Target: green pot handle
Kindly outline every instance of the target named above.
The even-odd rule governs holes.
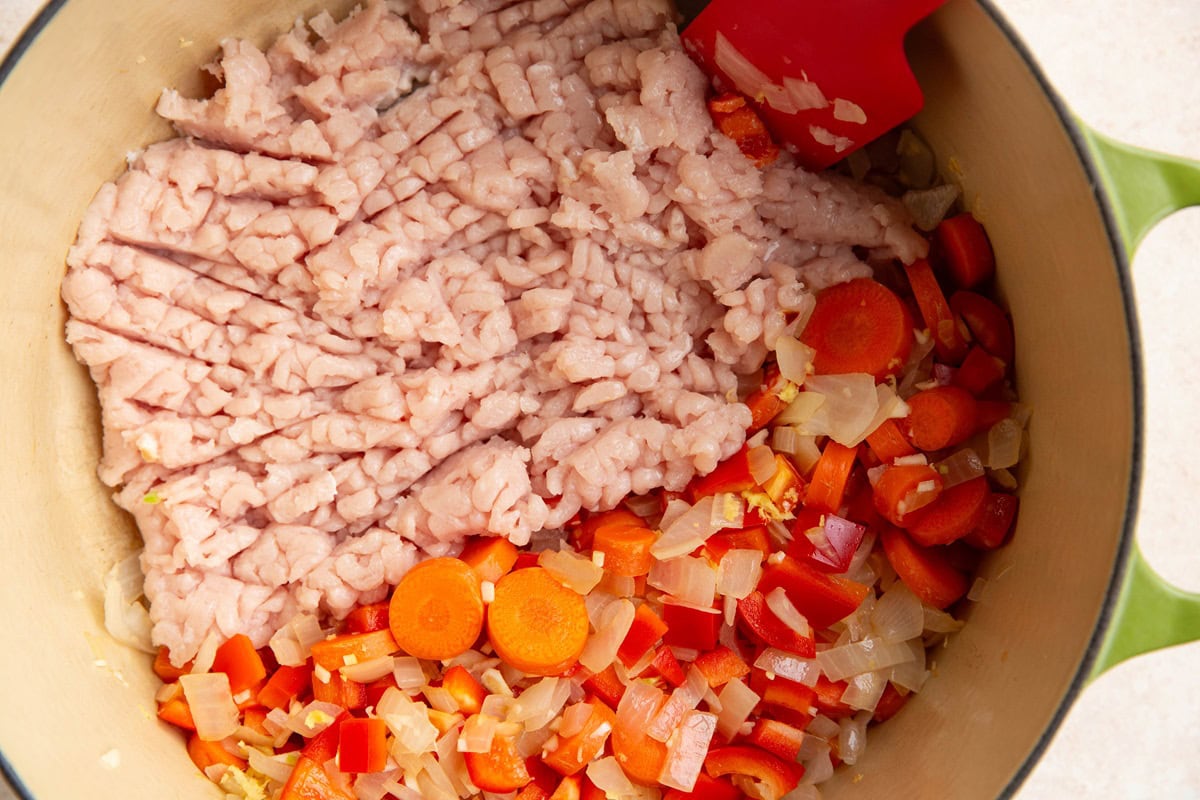
[[[1129,258],[1149,230],[1159,221],[1176,210],[1200,204],[1200,163],[1129,146],[1102,135],[1080,123],[1079,127],[1087,144],[1104,187],[1127,254]],[[1127,565],[1119,596],[1089,679],[1093,679],[1111,667],[1131,657],[1157,649],[1200,639],[1200,595],[1184,592],[1169,584],[1150,568],[1135,542]]]

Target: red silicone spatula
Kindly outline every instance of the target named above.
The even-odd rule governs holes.
[[[684,46],[701,67],[716,78],[721,89],[739,91],[753,101],[775,138],[810,169],[823,169],[918,113],[924,99],[904,55],[903,38],[913,25],[936,9],[945,0],[712,0],[683,30]]]

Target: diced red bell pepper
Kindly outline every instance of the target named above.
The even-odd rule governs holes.
[[[663,604],[663,620],[669,626],[663,640],[667,645],[704,651],[712,649],[717,644],[721,621],[721,615],[715,610],[705,610],[667,602]]]
[[[165,698],[159,701],[157,714],[158,718],[183,730],[194,731],[195,725],[189,706],[179,683],[176,681],[166,685],[170,686],[170,695],[164,692]]]
[[[213,672],[223,672],[228,676],[231,690],[235,696],[249,689],[255,689],[267,674],[266,667],[249,638],[244,634],[236,634],[218,647],[211,668]]]
[[[688,793],[678,789],[670,789],[663,796],[663,800],[742,800],[745,795],[726,778],[714,778],[706,773],[701,772],[692,791]]]
[[[788,456],[776,453],[775,458],[776,469],[774,474],[762,484],[762,489],[770,498],[776,507],[786,514],[792,513],[800,504],[804,497],[805,484],[794,464]]]
[[[806,563],[790,557],[786,557],[776,564],[768,564],[757,588],[765,595],[777,587],[782,587],[793,604],[815,629],[822,629],[842,619],[857,609],[869,591],[869,587],[839,576],[827,574]]]
[[[773,551],[769,534],[765,525],[757,524],[737,530],[720,531],[709,538],[704,545],[704,549],[709,559],[715,564],[719,564],[724,555],[734,549],[745,549],[760,550],[764,561]]]
[[[228,752],[220,741],[209,741],[201,739],[198,734],[193,733],[188,737],[187,750],[193,762],[202,772],[216,764],[223,764],[244,770],[248,767],[246,761]]]
[[[877,722],[883,722],[895,715],[904,705],[910,696],[907,692],[902,693],[889,681],[875,708],[873,720]]]
[[[976,403],[977,415],[975,433],[984,432],[989,430],[997,423],[1012,416],[1013,404],[1005,401],[993,400],[981,400]]]
[[[550,796],[549,800],[580,800],[582,781],[580,775],[564,777]]]
[[[667,625],[653,610],[648,604],[644,603],[637,607],[633,622],[618,650],[618,657],[626,667],[632,666],[661,639],[668,629]]]
[[[800,714],[809,715],[816,696],[816,690],[798,682],[776,676],[768,680],[756,679],[754,687],[760,695],[762,704],[791,710]]]
[[[514,792],[531,782],[532,777],[512,737],[496,735],[493,740],[491,749],[484,753],[476,753],[468,752],[463,754],[468,772],[474,784],[485,791],[501,793]]]
[[[789,404],[782,396],[795,385],[783,378],[777,365],[772,363],[765,371],[761,385],[746,398],[745,403],[751,411],[752,421],[747,431],[748,436],[764,427]]]
[[[990,389],[996,386],[1004,379],[1006,368],[1004,362],[998,359],[976,344],[971,347],[963,361],[952,377],[951,383],[964,389],[977,397],[981,397]]]
[[[280,666],[276,670],[260,689],[257,696],[258,703],[270,709],[281,708],[286,709],[292,700],[300,696],[309,688],[312,678],[312,666],[308,662],[299,666]]]
[[[625,691],[625,686],[618,677],[614,667],[610,665],[606,669],[587,678],[584,682],[583,687],[598,697],[611,707],[618,705]]]
[[[841,699],[848,686],[847,681],[832,681],[822,673],[813,689],[814,693],[813,703],[821,713],[833,719],[840,719],[855,715],[855,710]]]
[[[815,657],[815,643],[812,638],[801,635],[782,622],[769,608],[764,595],[759,591],[754,591],[737,603],[737,618],[741,628],[752,641],[790,652],[805,658]]]
[[[558,746],[543,758],[544,763],[561,775],[568,776],[577,774],[601,753],[616,723],[616,716],[613,710],[597,698],[593,698],[590,702],[592,710],[582,729],[571,736],[560,738]]]
[[[532,796],[538,797],[547,800],[561,781],[562,776],[548,766],[538,756],[531,756],[525,759],[526,768],[531,776],[531,780],[518,795],[518,798],[527,791],[533,792]]]
[[[338,766],[342,771],[350,773],[362,773],[379,772],[386,768],[388,755],[387,740],[387,726],[384,720],[379,718],[351,718],[344,721],[341,725],[338,750]]]
[[[487,694],[486,688],[468,671],[460,665],[455,665],[447,670],[443,676],[442,685],[454,698],[458,705],[461,712],[466,716],[479,713]]]
[[[389,604],[387,601],[359,606],[352,610],[345,619],[345,630],[349,633],[366,633],[388,629],[389,625],[388,618]]]
[[[746,737],[748,742],[788,762],[795,762],[802,748],[805,735],[804,731],[780,721],[760,717],[755,721],[753,731]]]
[[[606,793],[594,785],[585,775],[581,784],[581,800],[606,800]]]
[[[731,746],[711,750],[705,760],[705,770],[714,777],[729,775],[745,776],[755,780],[756,796],[769,800],[778,800],[797,786],[804,772],[802,765],[787,762],[759,748],[750,746]]]
[[[675,688],[681,686],[686,682],[686,675],[670,647],[663,643],[657,648],[655,656],[650,665],[653,670]]]
[[[715,688],[723,685],[734,678],[742,678],[749,674],[750,668],[740,656],[729,648],[723,645],[719,645],[714,649],[704,653],[697,657],[693,664],[705,677],[710,687]]]
[[[328,681],[323,681],[314,673],[312,677],[313,699],[324,702],[332,703],[347,709],[356,710],[364,709],[367,705],[368,697],[366,685],[343,677],[339,671],[335,670],[330,673]]]
[[[966,290],[955,292],[950,298],[949,303],[954,313],[962,318],[976,342],[988,352],[1010,365],[1013,361],[1015,348],[1013,327],[1009,318],[1005,311],[993,301],[975,292]]]
[[[539,554],[534,552],[524,550],[519,552],[518,557],[513,567],[513,571],[540,566],[538,565]],[[585,549],[590,549],[590,545]]]
[[[367,706],[377,706],[383,695],[390,688],[398,688],[395,678],[393,674],[389,674],[381,678],[366,684]]]
[[[757,488],[757,484],[750,472],[749,447],[744,444],[741,449],[720,464],[709,474],[695,477],[687,488],[693,503],[704,497],[724,492],[736,493]]]
[[[355,796],[334,782],[324,768],[324,762],[302,754],[283,788],[279,800],[355,800]]]
[[[977,527],[962,539],[965,543],[980,549],[994,549],[1000,547],[1008,537],[1015,519],[1019,502],[1015,495],[999,492],[992,492],[989,496],[984,513]]]
[[[340,736],[340,729],[343,722],[352,718],[349,711],[342,711],[330,725],[307,741],[302,750],[302,755],[311,758],[321,765],[336,757]]]

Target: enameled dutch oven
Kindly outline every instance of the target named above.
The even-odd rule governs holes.
[[[915,124],[963,187],[967,205],[985,221],[1000,263],[999,290],[1017,322],[1017,378],[1023,400],[1033,407],[1018,529],[1011,544],[984,562],[988,601],[969,608],[968,624],[936,658],[936,676],[902,714],[874,731],[865,759],[832,782],[826,797],[981,798],[1009,795],[1028,772],[1081,687],[1096,673],[1130,655],[1200,636],[1200,605],[1154,577],[1131,542],[1141,455],[1140,368],[1127,255],[1152,223],[1175,208],[1200,201],[1200,173],[1194,166],[1123,147],[1089,133],[1068,115],[996,12],[974,0],[951,0],[908,39],[912,61],[928,102]],[[62,339],[65,313],[57,290],[77,221],[98,185],[121,172],[125,152],[171,134],[151,110],[163,85],[200,93],[198,66],[210,58],[219,39],[234,32],[265,43],[294,19],[320,10],[319,0],[248,3],[241,0],[74,0],[51,3],[0,68],[0,318],[0,442],[0,524],[4,543],[0,601],[6,639],[0,654],[0,765],[19,795],[39,799],[216,798],[217,792],[191,764],[178,736],[154,718],[155,681],[147,657],[115,643],[103,629],[102,575],[138,546],[137,533],[94,475],[101,441],[94,389]]]

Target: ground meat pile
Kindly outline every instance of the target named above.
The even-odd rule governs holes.
[[[211,70],[223,87],[199,101],[166,90],[157,107],[181,135],[130,157],[130,170],[98,192],[82,223],[62,289],[69,308],[68,340],[97,383],[104,433],[100,476],[139,525],[154,637],[181,664],[209,637],[247,633],[259,647],[297,612],[339,617],[357,604],[379,600],[421,554],[452,554],[469,534],[502,535],[519,544],[587,509],[609,508],[630,492],[678,489],[741,447],[751,415],[735,393],[822,285],[870,272],[861,258],[922,256],[925,247],[900,206],[875,190],[796,168],[787,156],[761,172],[713,128],[705,104],[708,81],[682,51],[666,0],[418,0],[409,7],[371,1],[340,24],[325,14],[297,25],[264,53],[245,41],[227,40]]]

